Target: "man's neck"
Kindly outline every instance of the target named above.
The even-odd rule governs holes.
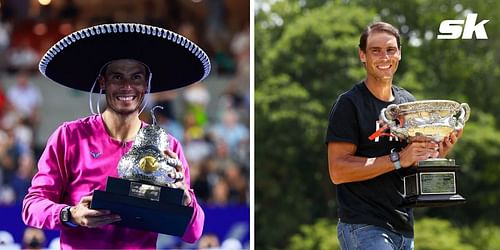
[[[142,124],[141,120],[139,118],[137,113],[132,114],[128,115],[120,115],[108,110],[106,110],[102,115],[103,120],[108,133],[111,137],[117,140],[124,142],[129,141],[134,139]]]
[[[375,78],[368,76],[364,81],[366,86],[373,95],[380,100],[387,102],[390,102],[394,100],[394,97],[392,91],[392,78],[388,79],[383,79]]]

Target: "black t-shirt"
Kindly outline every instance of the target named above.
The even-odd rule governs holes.
[[[330,113],[329,122],[326,137],[326,144],[333,141],[354,143],[357,147],[356,156],[372,158],[389,154],[391,149],[396,148],[397,152],[407,144],[395,137],[385,136],[380,136],[371,141],[367,138],[380,128],[378,121],[381,110],[389,105],[415,101],[415,97],[405,90],[399,87],[393,86],[392,90],[395,98],[393,102],[387,102],[377,99],[368,89],[365,84],[362,82],[357,84],[349,91],[339,96]],[[339,217],[342,222],[356,224],[369,224],[383,227],[402,234],[408,237],[413,237],[413,216],[411,208],[400,208],[403,200],[403,184],[402,177],[407,170],[402,168],[365,181],[345,183],[337,185],[337,197],[339,208]]]

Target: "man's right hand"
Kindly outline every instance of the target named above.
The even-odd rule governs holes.
[[[92,200],[92,196],[84,196],[77,205],[70,208],[71,216],[71,221],[74,223],[84,227],[94,228],[109,224],[121,220],[120,216],[116,214],[111,214],[110,210],[96,210],[90,209],[90,205]]]
[[[415,141],[411,143],[400,152],[400,162],[402,167],[409,167],[414,166],[417,162],[431,158],[436,158],[439,154],[438,148],[439,150],[439,144],[430,140],[426,141]]]

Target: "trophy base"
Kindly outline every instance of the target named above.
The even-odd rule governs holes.
[[[405,207],[440,207],[457,205],[465,203],[466,201],[464,197],[457,193],[457,172],[459,168],[453,159],[446,159],[431,159],[419,162],[417,168],[412,168],[410,173],[403,178],[404,188],[404,200],[402,206]]]
[[[463,204],[467,200],[458,194],[442,194],[440,195],[422,195],[405,198],[405,200],[402,207],[443,207]]]
[[[113,213],[120,215],[121,221],[113,223],[113,225],[178,236],[183,236],[184,232],[192,217],[194,208],[181,205],[183,190],[159,186],[116,178],[108,177],[108,179],[106,191],[94,190],[92,201],[90,208],[109,210]],[[138,186],[143,189],[152,190],[154,192],[144,192],[138,191]]]

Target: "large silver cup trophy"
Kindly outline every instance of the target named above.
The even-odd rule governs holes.
[[[182,164],[179,160],[169,157],[164,153],[169,147],[169,141],[167,132],[156,124],[156,119],[154,115],[154,109],[161,106],[156,106],[151,111],[153,125],[142,127],[136,136],[132,147],[120,160],[117,167],[119,178],[108,177],[106,191],[94,190],[91,208],[96,209],[106,209],[121,216],[121,221],[114,223],[115,225],[178,236],[182,236],[193,214],[194,209],[183,205],[184,190],[177,188],[175,183],[184,179]]]
[[[392,134],[404,140],[413,141],[417,141],[423,139],[440,142],[452,132],[463,128],[470,115],[470,106],[466,103],[460,103],[448,100],[425,100],[398,104],[400,105],[392,104],[381,110],[380,118],[390,129]],[[416,207],[445,206],[460,204],[466,201],[457,191],[457,172],[459,168],[454,159],[438,158],[432,158],[430,159],[418,162],[417,168],[411,168],[408,175],[403,178],[404,184],[404,194],[405,200],[403,206]]]
[[[169,142],[167,132],[156,124],[156,119],[153,112],[155,108],[163,108],[160,106],[156,106],[151,110],[153,121],[152,125],[142,128],[136,136],[134,143],[130,151],[122,157],[118,165],[118,173],[121,179],[135,180],[157,185],[156,187],[163,186],[171,187],[175,188],[175,182],[183,180],[183,172],[180,161],[176,159],[168,157],[164,153],[169,147]],[[148,186],[155,187],[146,184],[142,184],[135,194],[139,196],[146,195],[141,191],[151,190]],[[151,199],[157,199],[158,197],[152,196]]]

